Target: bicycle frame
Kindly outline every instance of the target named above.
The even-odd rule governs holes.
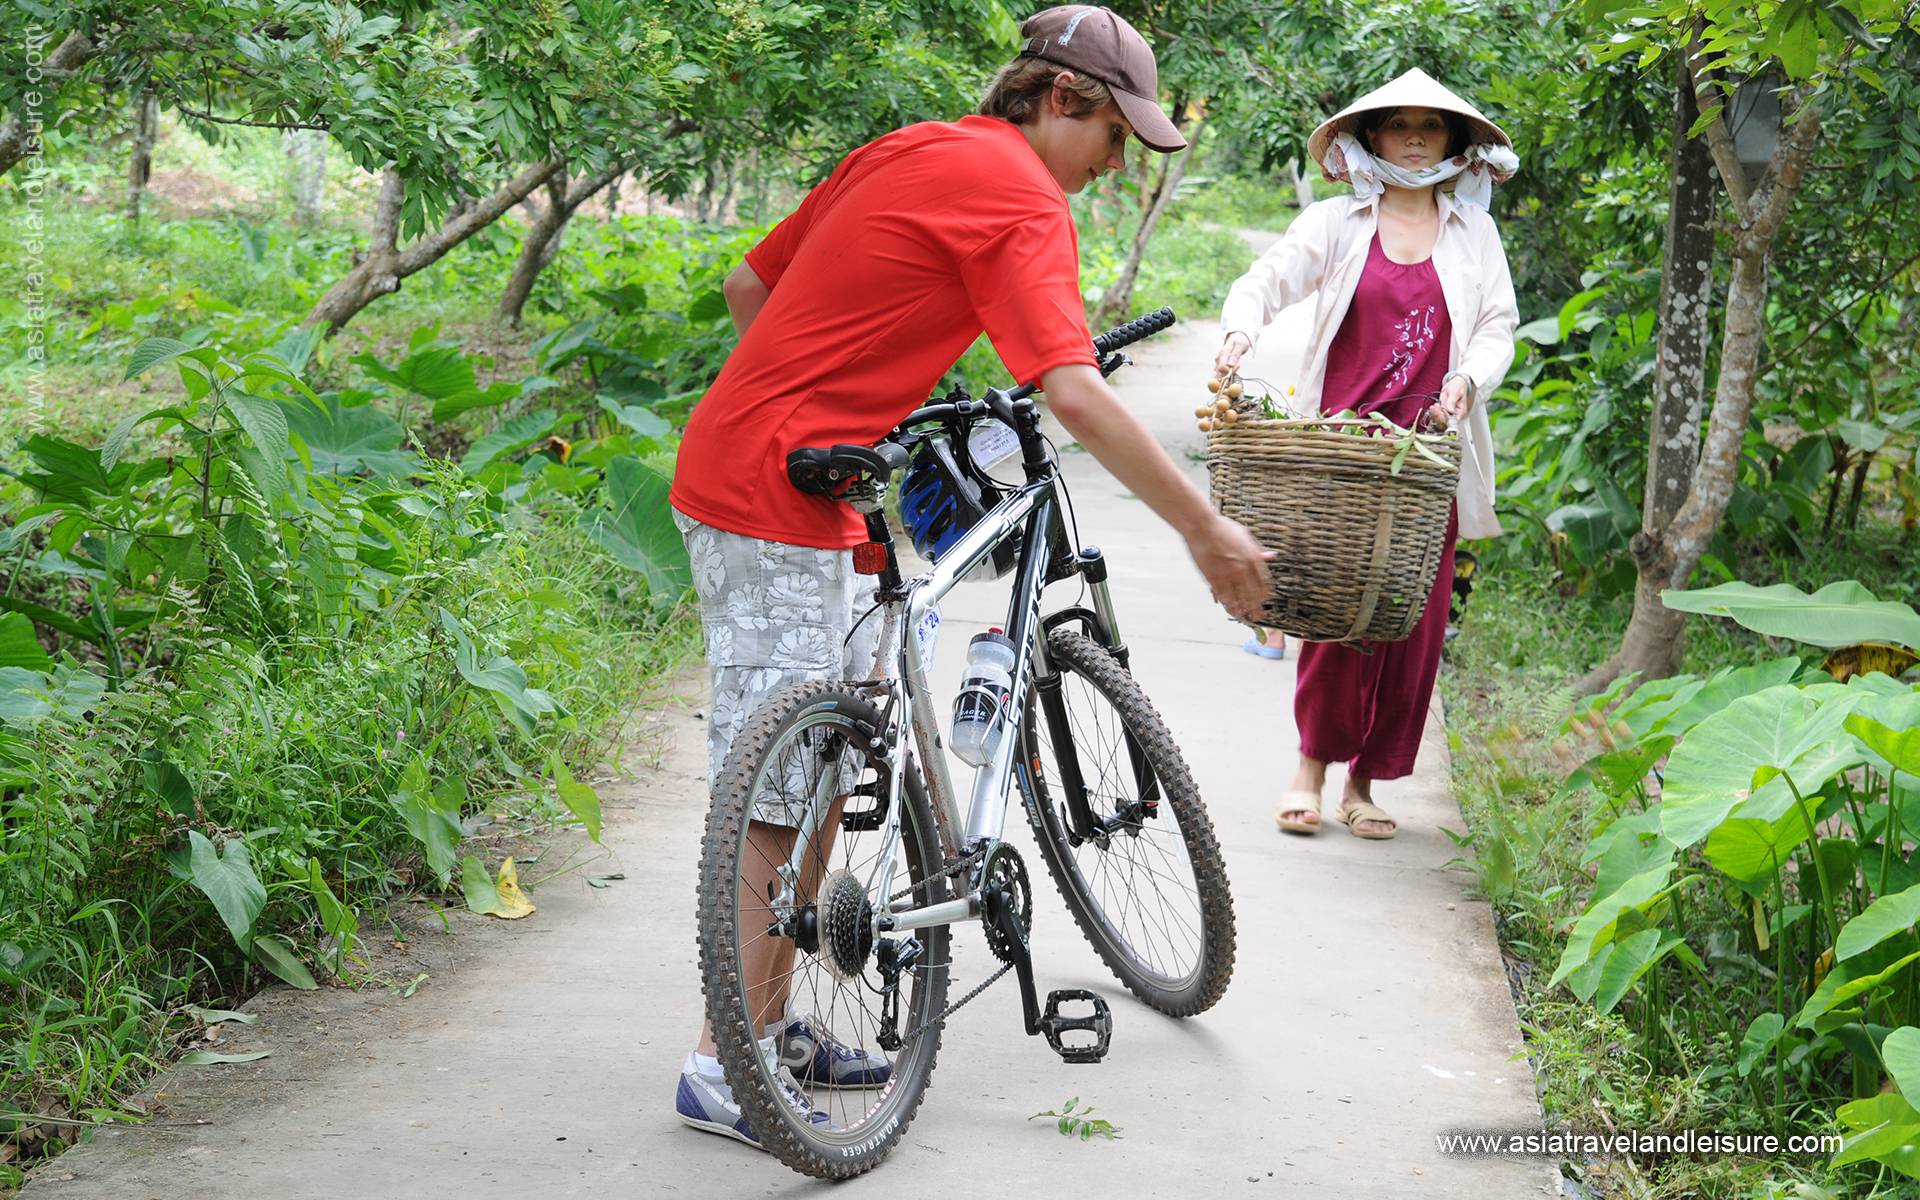
[[[908,744],[912,745],[926,785],[946,860],[1001,839],[1015,775],[1019,735],[1036,680],[1049,674],[1040,599],[1050,579],[1050,529],[1061,505],[1056,469],[1037,452],[1038,433],[1020,429],[1023,446],[1032,438],[1036,448],[1029,456],[1029,482],[1009,493],[954,544],[927,573],[882,589],[883,628],[877,655],[875,686],[885,690],[892,756],[882,847],[876,871],[878,897],[891,896],[902,837],[901,818]],[[917,632],[942,599],[972,570],[1010,538],[1022,538],[1005,628],[1017,651],[1010,694],[1001,719],[1004,730],[990,762],[975,769],[971,799],[963,826],[941,734],[941,713],[926,679],[930,663]],[[876,916],[882,931],[901,931],[967,920],[981,915],[979,891],[970,882],[965,897],[896,913],[884,900]],[[1093,611],[1067,614],[1087,618],[1106,644],[1124,658],[1104,570],[1087,569],[1104,561],[1094,551],[1075,556],[1075,572],[1089,581]],[[784,886],[773,907],[780,913],[791,911],[802,866],[831,796],[816,796],[786,865],[778,871]],[[877,514],[869,513],[870,536],[887,547],[889,574],[898,580],[891,534]],[[1075,775],[1067,787],[1078,809],[1086,808],[1069,744],[1062,769]],[[824,772],[821,787],[830,789],[839,772]],[[883,675],[879,664],[889,662],[896,668]]]

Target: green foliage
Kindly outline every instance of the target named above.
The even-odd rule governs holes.
[[[1583,671],[1626,618],[1620,601],[1556,599],[1551,565],[1483,565],[1444,676],[1455,785],[1469,832],[1457,835],[1470,882],[1492,901],[1549,1122],[1593,1120],[1596,1109],[1618,1127],[1765,1130],[1870,1129],[1849,1102],[1883,1079],[1880,1045],[1905,1017],[1920,938],[1901,910],[1920,878],[1907,847],[1918,780],[1901,769],[1920,694],[1884,676],[1859,676],[1844,686],[1729,621],[1702,623],[1689,643],[1691,675],[1652,681],[1629,680],[1579,706],[1558,683]],[[1837,1194],[1865,1194],[1874,1174],[1844,1156],[1833,1164],[1722,1163],[1741,1183],[1704,1184],[1697,1165],[1655,1163],[1640,1184],[1660,1196],[1760,1194],[1758,1180],[1826,1186]],[[1828,546],[1835,562],[1887,561],[1876,588],[1909,572],[1882,541]],[[1730,810],[1700,836],[1701,813],[1742,791]],[[1834,754],[1857,765],[1829,773]]]
[[[1561,732],[1591,749],[1568,782],[1608,805],[1582,857],[1601,866],[1548,985],[1563,982],[1603,1013],[1625,1002],[1639,1023],[1639,1039],[1658,1063],[1662,1044],[1685,1063],[1688,1045],[1719,1046],[1733,1061],[1713,1069],[1749,1086],[1753,1102],[1779,1129],[1790,1098],[1856,1097],[1835,1119],[1856,1132],[1833,1166],[1870,1159],[1906,1170],[1889,1128],[1903,1128],[1909,1117],[1858,1104],[1888,1072],[1900,1084],[1901,1041],[1888,1034],[1920,1020],[1910,970],[1920,959],[1920,872],[1907,849],[1917,788],[1903,731],[1920,723],[1920,690],[1878,674],[1855,675],[1844,686],[1787,658],[1776,665],[1618,686],[1576,710]],[[1699,593],[1668,594],[1698,611],[1724,612],[1752,628],[1823,644],[1862,630],[1884,636],[1888,618],[1912,620],[1855,585],[1833,585],[1816,593],[1729,585]],[[1624,878],[1607,867],[1623,855],[1640,870]]]
[[[1872,642],[1884,642],[1920,648],[1920,617],[1908,604],[1881,600],[1853,579],[1829,584],[1810,595],[1787,583],[1760,588],[1739,581],[1701,590],[1663,592],[1665,606],[1681,611],[1723,616],[1761,634],[1829,648]]]
[[[1057,1110],[1047,1110],[1033,1115],[1027,1120],[1054,1119],[1058,1132],[1064,1136],[1075,1137],[1084,1142],[1098,1136],[1113,1141],[1120,1140],[1120,1129],[1104,1118],[1095,1118],[1090,1115],[1094,1110],[1092,1106],[1076,1109],[1080,1101],[1077,1097],[1068,1100]]]
[[[1617,594],[1631,589],[1635,573],[1626,546],[1640,524],[1640,477],[1644,475],[1649,381],[1654,363],[1654,313],[1650,309],[1604,317],[1612,288],[1590,277],[1589,286],[1565,302],[1556,313],[1520,327],[1515,365],[1491,401],[1490,418],[1501,453],[1498,483],[1504,513],[1520,519],[1525,540],[1512,551],[1521,554],[1545,544],[1557,569],[1573,590]]]
[[[449,888],[461,854],[480,852],[462,817],[480,807],[532,816],[569,815],[599,837],[600,799],[571,766],[599,756],[601,733],[695,642],[671,579],[658,591],[580,532],[604,479],[662,451],[672,432],[644,438],[607,415],[575,416],[566,455],[503,449],[470,472],[406,445],[406,431],[358,388],[316,391],[281,357],[199,343],[189,336],[145,339],[125,355],[123,372],[155,389],[96,446],[41,432],[24,439],[0,486],[0,547],[13,588],[0,604],[0,973],[0,1094],[62,1096],[72,1112],[106,1112],[170,1051],[172,1013],[201,998],[243,995],[267,974],[308,989],[321,971],[357,983],[368,978],[362,933],[396,897]],[[476,363],[426,335],[411,345],[447,378],[472,380]],[[431,396],[427,362],[401,358],[382,387]]]

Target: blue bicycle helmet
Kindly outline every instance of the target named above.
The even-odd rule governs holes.
[[[900,507],[901,519],[918,553],[934,563],[1001,500],[1003,493],[978,476],[964,450],[957,451],[946,435],[935,435],[918,444],[901,482]],[[999,578],[1012,570],[1017,560],[1017,539],[1003,541],[972,573],[974,578]]]

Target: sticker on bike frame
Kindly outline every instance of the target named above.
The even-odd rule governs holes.
[[[937,642],[939,628],[942,620],[940,609],[936,606],[929,609],[914,631],[922,662],[928,664],[932,663]]]
[[[1019,436],[1012,428],[998,420],[984,420],[974,426],[968,438],[968,452],[976,467],[988,474],[1004,461],[1020,453]]]

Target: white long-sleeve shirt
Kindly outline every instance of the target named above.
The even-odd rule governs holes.
[[[1457,203],[1449,193],[1439,192],[1440,230],[1431,255],[1446,299],[1452,330],[1448,369],[1466,374],[1474,381],[1475,402],[1462,429],[1462,469],[1458,490],[1459,532],[1462,539],[1496,536],[1503,532],[1493,508],[1493,443],[1485,403],[1512,363],[1518,315],[1508,264],[1494,220],[1484,208]],[[1352,303],[1378,223],[1377,200],[1343,195],[1318,202],[1303,210],[1279,241],[1265,253],[1231,286],[1221,314],[1223,333],[1239,332],[1257,345],[1261,333],[1280,310],[1317,293],[1316,309],[1301,380],[1288,404],[1298,416],[1318,416],[1330,347]]]

